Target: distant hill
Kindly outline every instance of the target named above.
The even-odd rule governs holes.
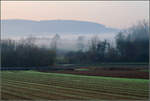
[[[19,35],[24,34],[22,35],[34,34],[41,35],[43,33],[51,34],[52,33],[60,33],[66,34],[64,33],[79,34],[95,34],[106,33],[117,32],[118,30],[119,29],[111,28],[107,27],[101,24],[96,23],[92,22],[85,21],[67,20],[44,20],[40,21],[26,20],[1,20],[1,33],[3,34],[7,34],[7,35],[11,34],[15,35]]]

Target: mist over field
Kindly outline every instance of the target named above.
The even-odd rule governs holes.
[[[32,35],[34,34],[29,35],[19,36],[10,36],[12,35],[8,36],[2,35],[2,39],[12,39],[18,41],[24,39],[30,38],[30,37],[34,39],[34,43],[41,46],[48,47],[50,48],[51,42],[53,38],[57,35],[59,36],[58,45],[58,49],[65,50],[78,50],[78,46],[76,45],[78,45],[79,37],[82,37],[83,38],[82,41],[84,44],[84,48],[87,48],[88,44],[91,39],[91,38],[96,37],[98,37],[101,41],[105,40],[105,39],[113,44],[114,44],[114,40],[116,35],[118,34],[116,33],[106,33],[102,34],[56,34],[42,35],[42,33],[40,37],[40,35],[34,36]]]
[[[32,37],[33,39],[34,37],[34,43],[41,46],[41,45],[45,47],[50,47],[51,42],[55,35],[58,35],[59,39],[58,40],[58,48],[62,50],[78,50],[77,45],[80,37],[81,38],[82,37],[81,41],[84,43],[84,47],[86,50],[87,44],[88,46],[89,40],[93,37],[97,37],[101,40],[103,40],[105,39],[113,44],[114,38],[117,34],[119,30],[120,29],[115,28],[111,28],[104,26],[106,25],[96,23],[94,22],[83,21],[69,20],[45,20],[41,21],[23,20],[2,20],[2,39],[7,39],[20,40]]]

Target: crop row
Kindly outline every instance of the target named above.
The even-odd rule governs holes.
[[[124,86],[119,86],[115,84],[117,83],[108,83],[104,81],[100,81],[102,82],[95,84],[97,83],[90,83],[85,81],[75,82],[71,80],[69,81],[68,79],[67,81],[60,79],[62,80],[58,79],[55,79],[55,80],[50,77],[48,78],[50,79],[44,79],[43,81],[43,78],[39,79],[33,79],[33,80],[29,78],[23,77],[25,78],[17,78],[17,76],[15,80],[15,78],[8,77],[7,79],[9,78],[10,80],[10,78],[14,80],[24,81],[31,82],[41,83],[46,84],[55,85],[59,84],[57,85],[62,85],[62,86],[64,85],[68,87],[69,86],[73,87],[74,85],[80,87],[80,88],[83,87],[90,88],[95,89],[93,88],[97,89],[98,88],[107,90],[110,89],[115,91],[118,90],[124,92],[126,92],[137,93],[135,92],[140,93],[144,93],[144,94],[148,93],[148,89],[149,88],[145,89],[142,87],[138,87],[136,84],[136,82],[134,86],[135,87],[137,88],[134,88],[130,85],[130,83],[127,84],[131,86],[126,87]],[[148,84],[146,85],[148,87]],[[145,86],[145,85],[143,85],[141,86]],[[81,84],[82,82],[82,86]],[[6,78],[5,79],[6,81]]]
[[[14,77],[15,76],[11,77],[13,76],[9,77],[9,76],[6,78],[5,76],[6,80],[8,78],[8,79],[12,78],[10,79],[15,79],[16,77],[16,80],[21,80],[32,81],[40,83],[40,82],[44,83],[42,82],[47,83],[54,83],[52,82],[56,83],[54,82],[61,83],[65,83],[63,82],[67,83],[66,82],[69,84],[77,84],[75,85],[82,83],[82,85],[89,85],[89,87],[91,86],[93,87],[101,85],[105,85],[106,88],[109,86],[113,87],[114,89],[118,89],[116,88],[120,89],[129,90],[131,91],[132,89],[137,91],[142,92],[146,91],[147,93],[148,85],[149,84],[145,85],[146,83],[143,84],[139,83],[134,83],[134,85],[131,84],[131,83],[125,83],[123,82],[119,83],[118,81],[114,82],[112,81],[114,80],[110,80],[109,82],[102,80],[95,82],[88,82],[90,81],[85,79],[79,80],[67,79],[66,81],[65,77],[63,78],[54,78],[50,76],[48,77],[45,76],[45,78],[41,77],[39,78],[41,79],[36,79],[39,77],[34,78],[22,75],[23,76],[17,77],[18,76]],[[130,86],[128,85],[130,84]]]
[[[73,89],[77,89],[79,93],[79,89],[81,92],[81,90],[85,90],[87,91],[83,93],[87,93],[89,91],[98,92],[96,93],[102,92],[110,95],[113,94],[130,96],[135,97],[133,96],[138,97],[147,97],[148,95],[148,93],[140,93],[127,91],[123,91],[120,89],[118,89],[114,90],[108,87],[108,88],[105,87],[104,89],[103,85],[100,85],[103,87],[99,88],[96,88],[94,85],[93,88],[89,88],[85,86],[84,88],[82,87],[83,88],[78,88],[78,86],[70,87]],[[46,84],[40,84],[38,83],[39,86],[43,85],[49,87],[50,86],[56,88],[54,89],[59,88],[60,90],[60,86],[66,89],[68,87],[70,86],[68,86],[65,87],[63,86],[68,84],[62,84],[58,83],[57,85],[56,82],[54,86],[54,84],[44,85]],[[21,81],[13,81],[13,83],[15,82],[20,84],[31,85],[29,86],[33,85],[34,86],[38,84],[34,83],[33,83]],[[5,80],[5,81],[6,83],[5,84],[9,83],[7,82],[6,81],[11,81],[13,80]],[[91,92],[88,93],[91,94]]]
[[[52,96],[50,95],[52,95],[56,94],[57,96],[56,98],[60,97],[61,96],[62,96],[69,99],[69,98],[74,99],[92,99],[92,98],[84,96],[79,95],[81,94],[76,95],[78,94],[69,94],[72,92],[68,92],[67,94],[67,92],[60,89],[56,89],[48,88],[48,87],[44,89],[42,87],[42,90],[40,85],[39,87],[35,85],[32,87],[30,85],[30,87],[21,84],[14,84],[10,83],[12,84],[7,84],[3,86],[5,88],[2,90],[10,90],[10,89],[18,92],[19,90],[22,94],[23,92],[23,95],[28,94],[29,97],[34,98],[36,97],[36,100],[38,96],[38,99],[43,98],[50,99],[48,98]],[[55,97],[53,96],[54,99]],[[74,93],[73,91],[72,93]],[[53,98],[51,98],[49,98],[51,99]]]
[[[148,80],[134,80],[134,78],[132,83],[131,80],[118,79],[98,78],[93,78],[85,76],[64,75],[49,73],[29,72],[5,72],[3,73],[2,74],[2,98],[12,97],[13,95],[19,98],[32,99],[95,99],[93,98],[102,99],[147,99],[148,97]]]
[[[41,84],[43,85],[39,84],[27,82],[17,81],[10,82],[10,79],[8,83],[8,81],[6,82],[5,80],[5,85],[8,85],[10,83],[11,86],[15,85],[17,87],[23,87],[28,86],[28,88],[33,88],[31,87],[35,88],[37,85],[39,89],[40,88],[41,90],[46,90],[50,89],[48,88],[51,87],[50,90],[52,90],[52,89],[51,85],[47,85]],[[126,95],[120,95],[120,94],[118,90],[118,95],[116,92],[116,96],[113,92],[113,94],[111,92],[107,92],[106,94],[105,90],[97,91],[92,91],[92,89],[87,89],[86,92],[82,93],[84,94],[89,92],[87,91],[90,91],[89,94],[92,95],[90,94],[94,92],[94,96],[97,92],[97,94],[103,94],[104,96],[104,94],[108,96],[114,95],[113,96],[115,95],[115,96],[119,97],[120,96],[123,98],[124,97],[132,98],[138,98],[136,94],[136,97],[135,96],[135,94],[133,97],[132,93],[129,97],[129,95],[127,96],[128,95],[124,96]],[[56,85],[53,86],[55,91],[56,89],[57,91],[58,86],[57,88]],[[79,92],[81,92],[81,90],[79,91],[77,89],[77,93],[81,94]],[[48,86],[44,88],[46,89],[43,89],[43,86],[46,86]],[[59,87],[58,91],[60,92],[61,90]],[[63,89],[63,91],[67,90],[69,89]],[[73,90],[76,88],[72,88]],[[61,93],[65,93],[67,92],[63,92]],[[110,89],[109,89],[110,91],[112,90]],[[144,97],[144,95],[141,96]],[[74,90],[73,92],[75,92]],[[17,83],[14,83],[15,82]]]

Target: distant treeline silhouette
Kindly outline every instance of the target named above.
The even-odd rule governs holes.
[[[46,66],[53,65],[55,60],[55,52],[54,50],[46,49],[48,48],[39,47],[36,45],[32,43],[32,38],[27,38],[29,39],[24,40],[20,42],[21,41],[17,42],[12,40],[2,40],[1,43],[1,66],[4,67],[20,67],[18,66],[27,67],[32,67],[37,66],[35,67]]]
[[[50,48],[45,48],[41,46],[37,45],[34,44],[34,40],[33,38],[29,38],[24,40],[18,41],[11,40],[9,39],[1,40],[1,66],[4,67],[38,67],[51,66],[58,63],[77,64],[94,64],[112,62],[141,62],[149,62],[149,27],[148,22],[144,21],[139,23],[124,31],[119,32],[115,39],[116,44],[114,45],[113,45],[109,42],[107,40],[101,41],[96,36],[92,38],[91,39],[88,45],[88,49],[87,50],[83,50],[82,45],[82,43],[79,44],[79,50],[77,51],[72,51],[64,53],[63,52],[56,57],[57,45],[57,40],[52,40],[54,41],[52,46],[54,47]],[[61,57],[64,56],[60,60],[59,56]],[[57,39],[59,38],[54,38]]]
[[[103,41],[99,41],[99,40],[96,36],[92,38],[89,44],[89,47],[87,51],[82,51],[82,49],[81,49],[77,52],[72,52],[74,51],[67,53],[66,57],[67,56],[69,60],[69,63],[89,63],[93,64],[93,63],[112,62],[132,62],[132,63],[136,62],[140,63],[145,62],[149,63],[149,36],[150,38],[149,31],[149,27],[148,22],[144,21],[143,21],[141,22],[140,22],[128,29],[120,32],[117,35],[115,39],[115,46],[110,43],[106,40]]]

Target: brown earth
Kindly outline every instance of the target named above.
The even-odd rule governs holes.
[[[48,72],[58,73],[74,74],[81,75],[96,76],[100,76],[113,77],[129,78],[136,78],[145,79],[149,79],[149,72],[142,71],[136,70],[97,70],[83,71],[69,70],[58,70],[56,71],[50,71]],[[49,71],[45,71],[47,72]]]

